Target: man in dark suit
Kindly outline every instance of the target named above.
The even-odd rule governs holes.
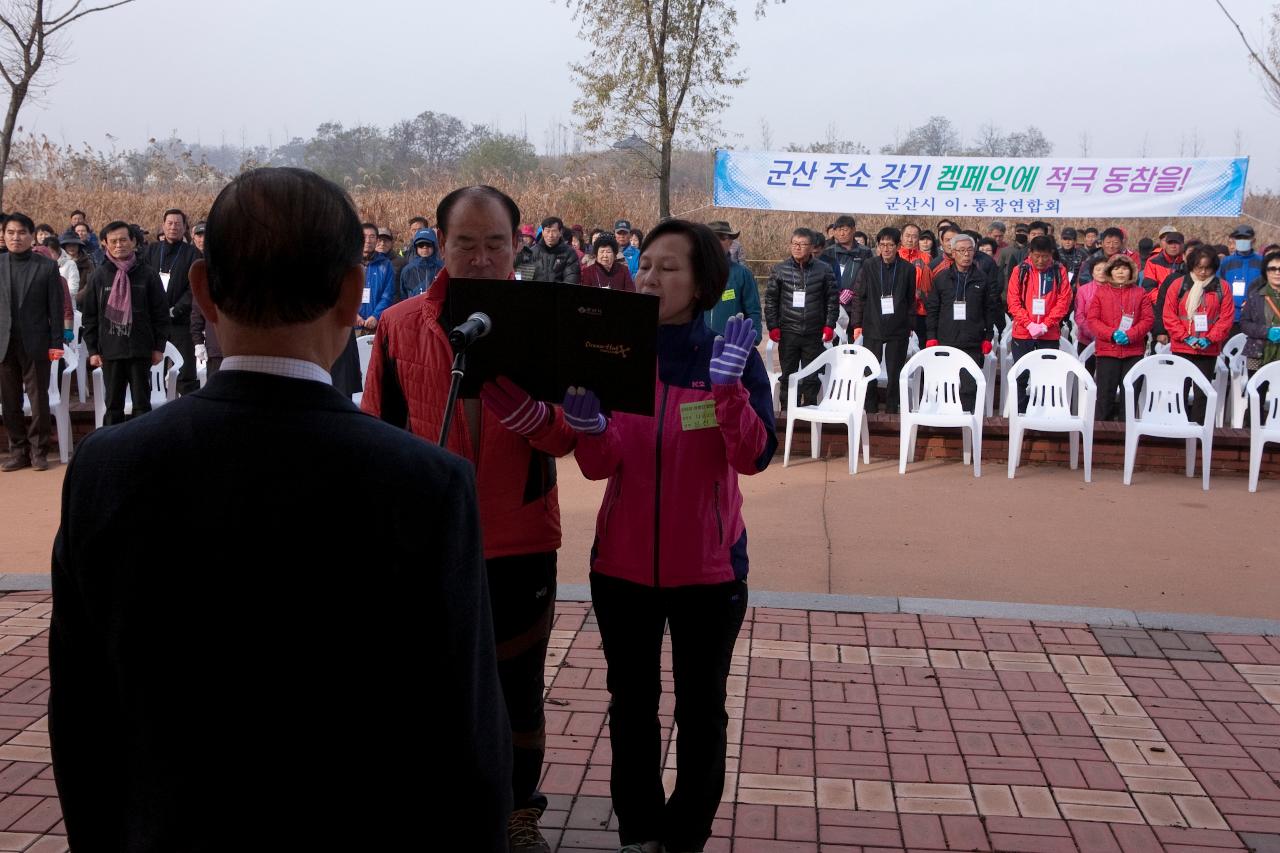
[[[201,256],[196,248],[185,240],[187,229],[187,216],[182,210],[174,208],[166,211],[160,241],[146,245],[142,257],[149,267],[159,272],[168,299],[169,326],[165,331],[165,339],[173,343],[183,357],[184,363],[178,374],[178,393],[186,395],[200,388],[196,371],[196,358],[191,327],[193,299],[189,281],[190,267]]]
[[[0,465],[0,471],[11,472],[30,466],[40,471],[46,470],[50,433],[50,414],[48,392],[51,363],[62,357],[64,297],[57,264],[33,252],[35,226],[31,219],[23,213],[13,213],[4,224],[3,235],[7,252],[0,256],[0,405],[9,439],[10,458]],[[26,425],[23,409],[23,387],[31,402],[32,415],[30,425]]]
[[[190,271],[196,299],[220,333],[227,359],[205,388],[135,421],[97,431],[82,442],[68,471],[53,562],[50,722],[54,769],[70,844],[77,851],[425,849],[504,851],[511,800],[511,742],[499,682],[471,466],[418,437],[363,414],[331,387],[326,369],[346,344],[362,298],[361,229],[353,204],[340,188],[308,171],[279,168],[248,171],[220,193],[208,217],[206,257]],[[176,469],[203,487],[197,504],[174,501],[166,489]],[[352,471],[376,486],[376,496],[353,486]],[[379,506],[377,528],[365,527],[371,499]]]

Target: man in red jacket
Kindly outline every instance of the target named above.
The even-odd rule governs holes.
[[[1030,240],[1026,259],[1013,268],[1007,287],[1007,308],[1013,321],[1012,354],[1015,361],[1028,353],[1038,349],[1059,347],[1060,325],[1072,309],[1073,291],[1065,267],[1053,260],[1054,240],[1043,233]],[[1018,397],[1019,412],[1026,409],[1026,376],[1019,380]]]
[[[562,542],[554,460],[572,451],[576,437],[557,408],[535,400],[508,380],[501,378],[482,389],[482,400],[458,400],[447,448],[474,463],[501,683],[512,728],[514,809],[508,826],[511,853],[543,853],[550,850],[537,825],[548,801],[537,789],[545,750],[544,683],[543,671],[556,598],[556,553]],[[435,219],[446,265],[427,292],[385,309],[378,325],[362,400],[362,409],[434,442],[438,440],[451,377],[452,352],[441,317],[450,278],[512,278],[515,253],[520,244],[519,209],[509,197],[492,187],[474,186],[454,190],[439,203]]]

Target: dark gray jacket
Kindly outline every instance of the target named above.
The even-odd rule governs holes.
[[[111,333],[111,324],[106,315],[106,309],[114,282],[116,267],[109,262],[95,269],[89,283],[83,309],[83,339],[91,355],[100,355],[105,360],[115,360],[150,357],[153,352],[164,352],[170,320],[166,296],[159,275],[140,259],[129,271],[132,307],[132,325],[128,337]]]
[[[11,338],[16,331],[30,360],[46,360],[48,349],[61,349],[63,344],[64,294],[57,263],[33,252],[25,261],[16,261],[8,252],[0,256],[0,361],[9,349]],[[16,312],[11,304],[10,281],[11,269],[14,264],[30,264],[29,276],[21,277],[27,281],[20,296]],[[16,318],[17,329],[12,328]]]
[[[553,248],[548,248],[541,238],[533,246],[531,252],[534,269],[533,279],[537,281],[576,284],[580,283],[580,264],[578,254],[568,242],[561,241]]]
[[[765,299],[765,322],[769,329],[778,328],[784,335],[821,336],[824,327],[836,328],[839,309],[839,290],[833,270],[829,264],[815,258],[802,267],[792,257],[772,267],[766,286]],[[803,307],[795,307],[794,294],[804,291],[805,297]]]

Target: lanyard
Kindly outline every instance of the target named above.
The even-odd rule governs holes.
[[[955,272],[958,286],[956,298],[960,301],[965,301],[965,295],[967,290],[967,286],[971,271],[962,272],[957,268]]]
[[[885,276],[886,267],[889,272],[889,281],[890,285],[895,283],[895,274],[898,261],[896,257],[891,264],[885,265],[882,261],[880,269],[881,295],[883,297],[886,291]],[[894,295],[892,287],[887,289],[890,296]]]
[[[174,263],[177,259],[182,247],[182,243],[174,244],[175,248],[173,258],[168,264],[166,269],[165,259],[168,253],[168,248],[170,244],[164,240],[164,247],[162,250],[160,262],[160,272],[170,272]]]

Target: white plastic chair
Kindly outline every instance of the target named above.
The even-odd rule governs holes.
[[[48,402],[50,413],[54,420],[58,438],[59,459],[63,464],[67,463],[70,457],[72,438],[70,411],[70,385],[72,376],[78,364],[77,356],[74,349],[68,348],[64,351],[63,360],[64,368],[60,381],[58,374],[58,364],[52,363],[48,391]],[[32,416],[32,404],[28,396],[24,393],[23,398],[23,411],[26,416]]]
[[[1280,362],[1272,362],[1259,369],[1247,381],[1246,389],[1251,425],[1250,443],[1249,492],[1257,491],[1263,448],[1267,442],[1280,442]],[[1265,427],[1261,422],[1262,405],[1259,388],[1262,383],[1269,383],[1266,405],[1267,421]]]
[[[1000,338],[999,344],[996,351],[998,355],[1001,380],[1001,394],[1000,407],[1003,412],[1010,396],[1009,373],[1013,366],[1012,347],[1012,334],[1013,320],[1006,314],[1006,324]]]
[[[170,342],[166,347],[166,357],[173,359],[174,363],[166,373],[163,361],[150,367],[150,397],[152,410],[176,398],[176,385],[178,373],[182,364],[182,356]],[[100,429],[103,425],[106,411],[105,384],[102,368],[93,369],[92,379],[95,419],[95,425]],[[131,414],[133,409],[131,390],[126,388],[123,412],[127,415]]]
[[[914,458],[917,428],[921,425],[937,427],[957,427],[962,430],[964,463],[969,465],[971,454],[975,477],[980,477],[983,419],[979,401],[985,400],[986,380],[982,371],[966,353],[953,347],[937,346],[920,351],[908,360],[900,375],[900,474],[905,474],[908,459]],[[961,372],[967,372],[976,382],[975,412],[965,412],[959,400]],[[917,408],[912,409],[910,387],[915,372],[920,372],[922,391]]]
[[[1232,427],[1238,429],[1243,428],[1247,409],[1247,398],[1246,387],[1248,379],[1245,367],[1244,347],[1247,341],[1247,335],[1240,333],[1227,340],[1222,351],[1222,358],[1225,362],[1229,376],[1225,403],[1219,403],[1224,406]]]
[[[1000,357],[998,350],[993,349],[992,353],[985,356],[982,370],[987,383],[984,399],[984,417],[993,417],[996,387],[996,378]]]
[[[867,389],[880,371],[880,365],[874,354],[860,346],[844,345],[826,350],[822,355],[789,377],[786,438],[784,449],[784,468],[788,465],[795,420],[805,420],[811,423],[811,457],[817,459],[820,453],[821,425],[825,423],[844,423],[848,429],[849,474],[856,474],[858,450],[861,446],[864,464],[870,462],[870,438],[866,412]],[[820,404],[814,406],[798,406],[798,385],[805,376],[826,369]]]
[[[365,335],[357,338],[357,347],[361,377],[361,384],[363,388],[367,375],[368,369],[371,359],[375,335]],[[362,403],[363,391],[351,394],[352,402],[358,406]]]
[[[75,371],[78,399],[81,404],[87,402],[89,383],[89,371],[88,362],[89,356],[87,344],[83,342],[82,326],[83,322],[82,313],[78,310],[73,311],[74,318],[73,322],[76,335],[74,346],[76,357],[76,366]]]
[[[764,340],[764,349],[762,357],[772,393],[773,405],[775,416],[781,412],[781,373],[779,357],[777,350],[777,344],[769,338],[766,333]]]
[[[1203,457],[1202,469],[1203,489],[1208,491],[1217,393],[1213,386],[1191,362],[1176,355],[1153,355],[1140,360],[1124,377],[1126,430],[1124,484],[1130,486],[1140,435],[1186,439],[1186,476],[1194,477],[1196,439],[1201,441]],[[1206,395],[1206,413],[1204,426],[1190,421],[1183,392],[1188,380],[1193,383],[1195,393]],[[1140,378],[1143,382],[1142,405],[1135,407],[1135,385]]]
[[[1050,350],[1036,350],[1021,357],[1011,371],[1011,381],[1016,382],[1021,375],[1027,374],[1028,401],[1025,413],[1018,413],[1016,404],[1008,405],[1005,415],[1009,420],[1008,476],[1012,480],[1020,460],[1023,434],[1026,429],[1069,433],[1071,470],[1076,470],[1081,438],[1084,444],[1084,478],[1086,483],[1091,482],[1093,427],[1098,387],[1080,359],[1065,352]],[[1072,414],[1074,400],[1077,414]]]

